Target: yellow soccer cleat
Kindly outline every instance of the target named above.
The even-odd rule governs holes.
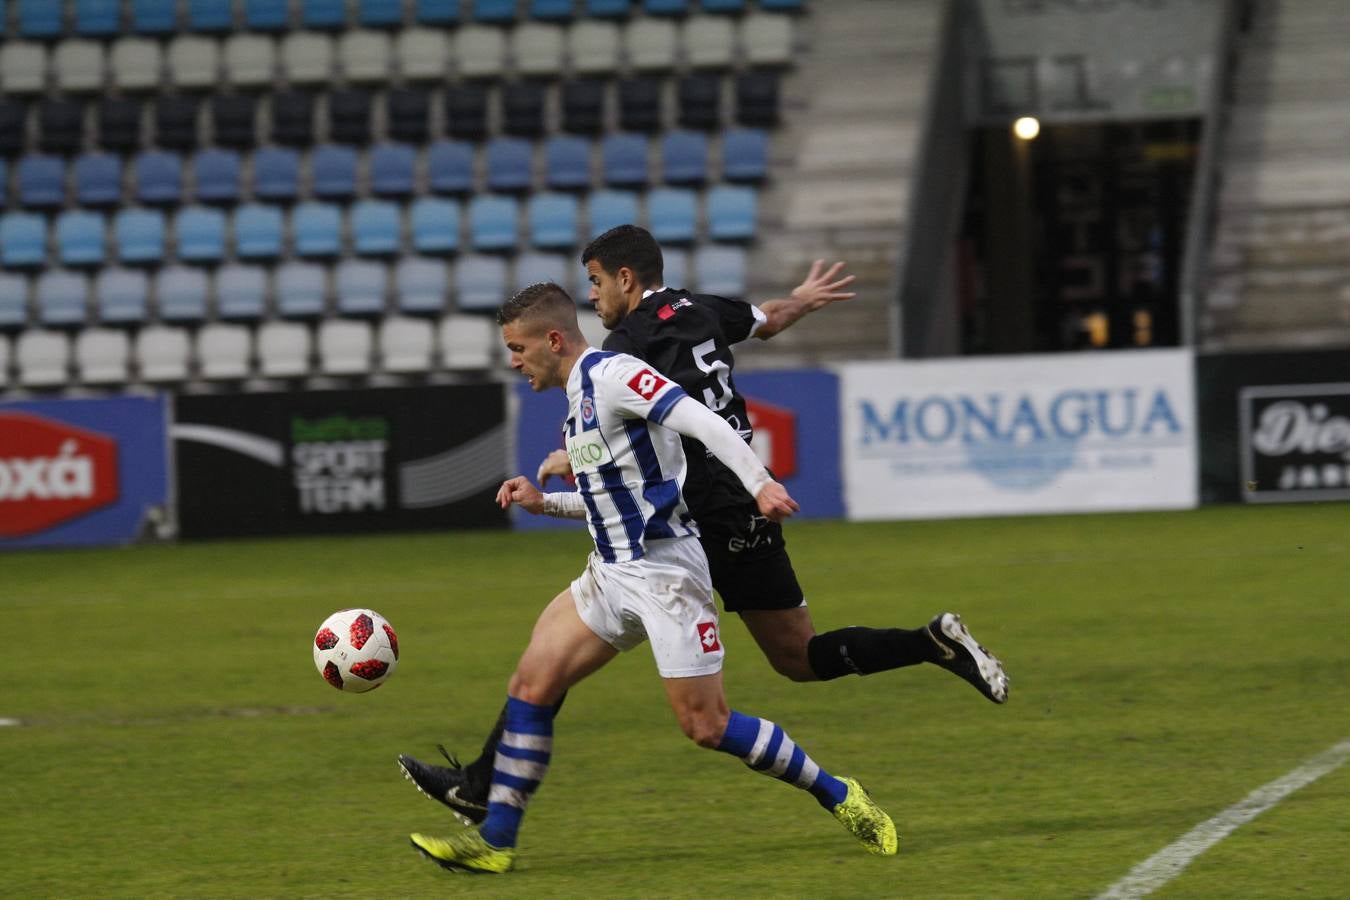
[[[410,836],[411,843],[422,855],[449,870],[497,874],[508,872],[513,868],[515,857],[515,848],[498,848],[488,844],[477,830],[468,830],[447,838],[432,837],[415,833]]]
[[[834,807],[831,813],[872,853],[882,855],[893,855],[897,853],[898,839],[896,828],[890,816],[873,801],[859,782],[851,777],[840,777],[847,786],[848,790],[845,800]]]

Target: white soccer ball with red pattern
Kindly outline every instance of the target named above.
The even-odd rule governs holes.
[[[325,680],[337,689],[350,692],[366,692],[378,687],[395,671],[399,656],[398,641],[395,631],[384,617],[370,609],[348,609],[336,612],[327,618],[316,632],[313,643],[313,656],[316,667]]]

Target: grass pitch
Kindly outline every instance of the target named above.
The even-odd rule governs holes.
[[[400,751],[434,759],[438,740],[471,758],[502,702],[505,682],[538,610],[582,568],[585,533],[462,533],[224,543],[0,556],[0,608],[7,636],[0,715],[22,724],[0,728],[0,845],[5,863],[0,895],[329,897],[336,896],[840,897],[871,896],[1091,897],[1195,825],[1350,734],[1347,662],[1350,505],[1329,505],[1162,514],[879,524],[795,523],[787,528],[794,560],[821,630],[848,624],[919,625],[944,608],[961,612],[977,637],[1005,660],[1013,682],[1010,704],[998,708],[935,666],[801,686],[774,675],[734,616],[724,620],[729,700],[736,709],[776,719],[828,770],[861,778],[901,828],[900,856],[871,858],[805,795],[686,742],[677,730],[645,647],[627,654],[574,691],[557,723],[554,763],[524,822],[519,870],[502,878],[452,875],[420,860],[406,842],[409,831],[453,831],[452,819],[402,780],[393,761]],[[1350,766],[1296,793],[1216,846],[1160,892],[1160,897],[1341,897],[1350,883]],[[308,640],[329,611],[356,604],[377,608],[398,628],[403,660],[389,684],[368,695],[339,695],[313,671]]]

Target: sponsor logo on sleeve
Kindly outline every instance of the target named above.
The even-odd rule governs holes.
[[[703,653],[710,653],[722,650],[720,644],[718,637],[718,630],[716,622],[706,622],[704,623],[698,623],[697,626]]]
[[[650,401],[668,382],[649,369],[644,368],[627,382],[628,386],[645,400]]]

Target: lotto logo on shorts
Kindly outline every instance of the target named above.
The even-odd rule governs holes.
[[[705,653],[716,652],[721,650],[720,644],[718,639],[717,624],[713,622],[699,623],[697,626],[703,651]]]
[[[638,394],[648,401],[668,383],[649,369],[643,369],[628,382],[628,386]]]

